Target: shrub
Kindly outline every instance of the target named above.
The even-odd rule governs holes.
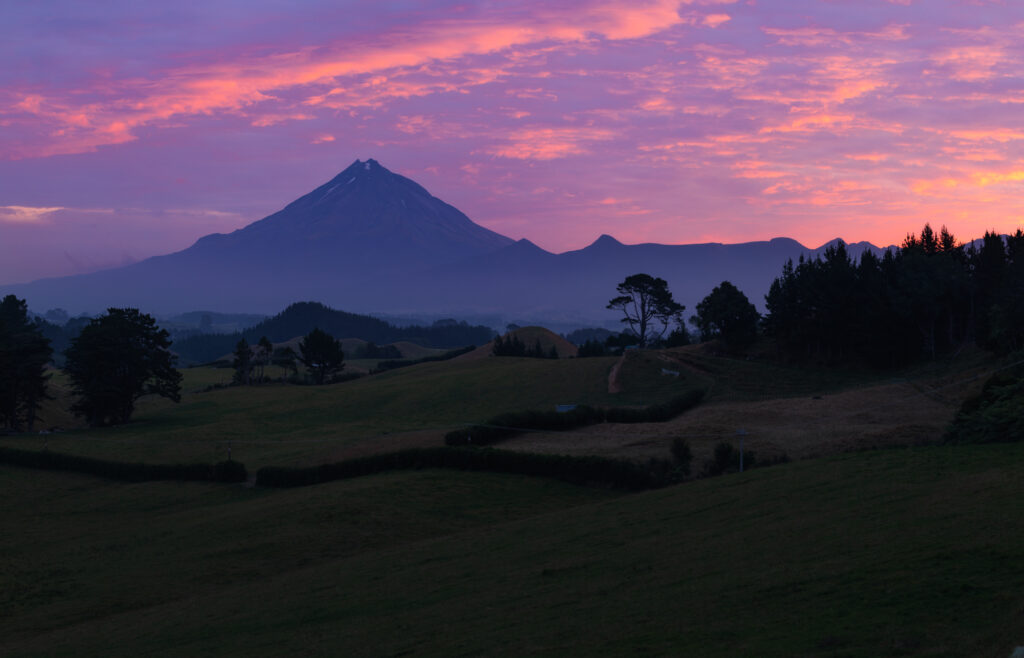
[[[450,432],[445,436],[446,445],[488,445],[529,430],[541,430],[562,431],[577,428],[602,422],[604,415],[602,410],[583,405],[566,412],[533,410],[529,411],[503,413],[489,419],[486,423]]]
[[[968,399],[962,404],[961,409],[946,433],[945,441],[956,443],[978,443],[1024,441],[1024,370],[1018,369],[1019,374],[1011,373],[997,373],[990,377],[979,394]]]
[[[643,408],[617,408],[599,409],[583,405],[567,412],[533,410],[529,411],[503,413],[489,419],[484,423],[449,432],[445,437],[445,444],[452,446],[478,446],[489,445],[527,431],[562,431],[604,422],[632,423],[649,422],[664,422],[699,404],[704,395],[704,390],[691,390],[664,403]]]
[[[671,451],[673,462],[682,475],[687,476],[690,474],[693,455],[688,442],[685,439],[677,438],[672,441]]]
[[[642,408],[610,408],[606,410],[605,415],[606,422],[628,423],[665,422],[698,405],[705,394],[704,390],[696,389],[683,394],[676,396],[667,402]]]

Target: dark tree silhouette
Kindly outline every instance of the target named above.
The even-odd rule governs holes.
[[[168,350],[171,344],[167,331],[158,328],[153,318],[132,308],[110,308],[105,315],[91,321],[72,342],[67,352],[66,370],[78,399],[71,408],[74,414],[85,417],[89,425],[98,426],[128,422],[133,412],[136,401],[144,395],[156,395],[180,402],[181,375],[174,367],[174,357]]]
[[[344,367],[344,354],[340,341],[316,327],[300,341],[300,360],[312,374],[315,382],[321,385]]]
[[[33,431],[39,405],[43,399],[50,399],[47,390],[48,374],[44,371],[52,356],[50,340],[44,337],[40,327],[29,321],[26,302],[8,294],[0,303],[0,426],[19,432],[24,424],[29,432]]]
[[[289,379],[289,372],[293,377],[297,377],[298,371],[296,363],[298,356],[294,349],[288,346],[278,348],[273,352],[272,361],[275,365],[282,367],[285,371],[285,379]]]
[[[692,320],[700,332],[702,341],[720,339],[727,350],[740,350],[746,348],[755,341],[760,317],[755,307],[741,291],[728,281],[724,281],[696,306],[697,314]]]
[[[629,276],[617,286],[618,296],[609,301],[607,309],[623,311],[624,317],[621,321],[629,326],[630,331],[637,337],[638,344],[643,347],[653,340],[660,339],[674,321],[678,323],[679,318],[685,307],[675,302],[665,280],[641,273]]]
[[[919,237],[910,233],[899,250],[887,250],[880,258],[867,251],[855,265],[841,243],[826,251],[824,258],[787,263],[766,297],[765,331],[773,336],[781,352],[789,357],[827,361],[863,361],[879,366],[894,366],[959,350],[964,344],[974,342],[985,348],[1004,353],[1024,348],[1024,230],[1008,236],[986,233],[978,247],[960,245],[944,226],[938,235],[926,224]]]
[[[235,346],[232,365],[234,369],[233,381],[238,384],[245,385],[250,384],[253,367],[252,350],[248,342],[243,337]]]
[[[265,336],[261,336],[256,348],[254,362],[257,368],[258,373],[257,382],[264,382],[265,366],[269,363],[273,350],[273,345],[269,339]]]

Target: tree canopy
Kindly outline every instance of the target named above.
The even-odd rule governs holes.
[[[645,348],[651,341],[661,338],[673,322],[679,324],[681,315],[686,308],[674,300],[665,280],[640,273],[629,276],[617,286],[618,296],[609,301],[607,308],[621,311],[624,315],[621,321],[629,326],[629,330],[635,335],[640,346]]]
[[[174,356],[169,352],[170,342],[167,331],[159,328],[152,317],[132,308],[109,308],[106,315],[89,321],[67,351],[66,370],[78,399],[71,408],[77,416],[84,416],[90,425],[99,426],[127,422],[133,413],[136,401],[144,395],[156,395],[180,402],[181,375],[174,367]]]
[[[26,302],[12,295],[7,295],[0,303],[0,426],[19,432],[23,425],[32,432],[40,402],[48,397],[47,384],[49,377],[44,371],[52,356],[50,340],[44,337],[39,326],[29,320]]]
[[[719,339],[728,350],[741,350],[755,342],[760,316],[755,307],[741,291],[728,281],[724,281],[696,305],[697,314],[692,321],[698,329],[702,341]]]
[[[315,328],[301,340],[299,345],[300,353],[299,359],[312,374],[315,382],[322,385],[331,377],[343,368],[344,353],[342,349],[341,342],[319,328]]]
[[[926,224],[919,237],[910,234],[899,249],[888,250],[880,257],[867,250],[856,263],[841,242],[827,249],[824,257],[787,263],[766,297],[765,331],[773,337],[782,353],[792,357],[830,362],[854,360],[892,367],[921,358],[935,358],[972,342],[997,352],[1007,353],[1024,347],[1024,231],[1005,236],[989,232],[975,245],[960,245],[945,227],[937,234]]]

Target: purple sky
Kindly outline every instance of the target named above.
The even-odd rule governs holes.
[[[606,232],[625,242],[735,242],[789,235],[813,247],[833,237],[891,245],[929,221],[946,225],[960,238],[978,237],[985,230],[1011,231],[1024,224],[1024,7],[1018,0],[817,0],[534,2],[223,0],[177,3],[48,1],[0,3],[0,284],[86,271],[185,248],[202,234],[230,231],[265,216],[326,181],[357,158],[372,158],[411,178],[488,228],[557,251],[580,248]]]

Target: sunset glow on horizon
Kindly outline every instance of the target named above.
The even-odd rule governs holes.
[[[584,247],[603,233],[626,243],[742,242],[788,236],[813,248],[836,237],[888,246],[928,222],[965,240],[1024,226],[1024,4],[991,0],[770,0],[629,0],[537,2],[302,2],[217,0],[175,8],[118,0],[97,9],[67,0],[6,4],[0,14],[0,284],[82,272],[185,248],[206,233],[232,231],[271,213],[334,176],[355,159],[370,159],[415,180],[486,228],[558,252]]]

